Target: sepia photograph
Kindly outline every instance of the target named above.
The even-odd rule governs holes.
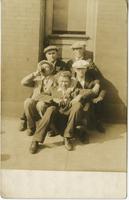
[[[124,178],[122,183],[118,180],[115,186],[115,193],[108,191],[103,195],[103,187],[96,188],[101,198],[126,197],[127,148],[127,56],[128,0],[21,0],[3,0],[1,3],[1,65],[2,63],[1,72],[1,117],[2,121],[1,132],[1,167],[4,172],[2,178],[2,197],[17,197],[13,191],[7,188],[7,177],[4,173],[10,171],[10,174],[17,170],[19,174],[26,169],[30,174],[33,170],[38,173],[40,171],[45,173],[51,171],[59,172],[61,176],[65,173],[84,173],[88,172],[95,173],[108,173],[123,174]],[[93,196],[89,193],[84,193],[84,196],[79,196],[79,190],[76,196],[68,196],[72,198],[85,197],[92,198]],[[55,190],[55,197],[68,197],[66,192],[64,196],[57,196]],[[38,194],[36,197],[46,197]],[[76,182],[79,186],[82,183]],[[23,198],[28,197],[23,195]],[[33,194],[31,198],[35,197]]]

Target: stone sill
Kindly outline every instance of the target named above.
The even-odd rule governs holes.
[[[91,38],[83,34],[52,34],[47,37],[50,39],[58,39],[56,38],[63,39],[83,39],[88,40]]]

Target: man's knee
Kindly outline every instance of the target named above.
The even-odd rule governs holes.
[[[39,111],[42,111],[46,106],[45,107],[45,103],[40,101],[40,103],[39,101],[36,105],[36,109]]]
[[[52,113],[58,110],[57,109],[55,106],[51,106],[49,107],[48,107],[46,112],[48,113]]]
[[[33,99],[29,98],[27,98],[24,102],[24,108],[32,106],[35,102]]]

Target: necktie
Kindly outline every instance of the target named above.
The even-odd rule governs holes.
[[[42,78],[41,82],[40,93],[44,92],[43,91],[44,85],[44,80]]]

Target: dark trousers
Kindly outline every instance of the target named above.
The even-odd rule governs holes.
[[[93,108],[94,106],[93,110],[94,109],[95,118],[98,120],[102,120],[103,116],[103,101],[98,102],[97,104],[93,104]]]
[[[27,127],[32,130],[35,130],[36,128],[36,121],[38,121],[41,117],[42,119],[42,117],[49,105],[50,104],[47,104],[42,101],[38,101],[34,100],[31,98],[27,98],[24,102],[24,109],[27,122]]]
[[[27,98],[24,102],[24,109],[25,115],[27,119],[27,127],[32,130],[35,130],[36,128],[36,122],[39,118],[40,119],[39,113],[38,112],[36,108],[36,106],[37,102],[34,100],[30,98]]]
[[[89,110],[85,113],[85,118],[87,118],[87,124],[88,128],[91,128],[89,129],[94,128],[92,129],[96,128],[97,125],[100,121],[101,123],[103,111],[103,106],[102,102],[99,102],[96,104],[91,103]]]
[[[25,113],[26,112],[23,112],[20,118],[22,120],[27,121],[27,119]]]
[[[20,118],[20,119],[25,121],[26,122],[27,122],[27,118],[25,112],[23,112]],[[33,97],[32,96],[32,94],[31,94],[29,98]]]
[[[74,137],[75,131],[77,125],[81,124],[81,121],[83,113],[83,108],[82,104],[78,102],[79,103],[75,103],[68,111],[66,115],[66,113],[60,113],[56,106],[52,106],[48,107],[44,115],[39,123],[39,124],[33,137],[33,141],[43,142],[46,136],[47,132],[50,128],[50,124],[53,123],[55,123],[55,119],[57,122],[57,118],[61,119],[58,122],[60,126],[62,123],[64,129],[63,136],[66,138],[70,138]],[[67,123],[64,123],[65,122]]]

